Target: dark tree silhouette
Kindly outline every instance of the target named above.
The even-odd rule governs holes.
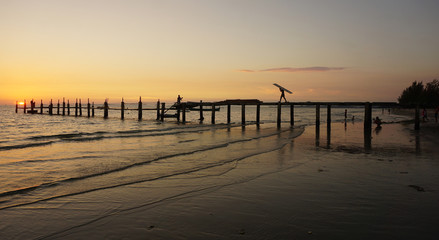
[[[427,83],[424,88],[424,84],[422,82],[414,81],[411,86],[405,89],[404,90],[398,100],[401,105],[408,107],[413,107],[417,106],[426,107],[435,107],[439,105],[439,81],[435,79],[431,82]]]

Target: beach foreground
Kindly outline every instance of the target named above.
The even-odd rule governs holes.
[[[362,122],[332,123],[330,139],[325,125],[320,126],[320,137],[316,138],[315,127],[307,127],[301,136],[295,138],[281,149],[237,160],[224,165],[199,171],[84,193],[2,210],[1,239],[205,239],[411,239],[436,239],[439,219],[439,175],[437,127],[434,123],[428,123],[418,134],[412,130],[412,125],[396,124],[384,124],[382,128],[373,130],[370,148],[365,146]],[[256,131],[250,127],[245,131]]]

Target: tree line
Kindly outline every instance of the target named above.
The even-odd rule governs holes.
[[[429,82],[424,85],[422,81],[413,81],[412,85],[403,90],[402,94],[398,97],[398,101],[400,105],[407,107],[414,107],[418,106],[422,107],[433,108],[439,106],[439,80],[436,79],[430,82]]]

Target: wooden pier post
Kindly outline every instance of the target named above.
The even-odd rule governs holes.
[[[89,100],[89,99],[88,97],[87,106],[87,115],[88,119],[90,116],[90,112],[91,108]]]
[[[31,101],[31,113],[34,114],[34,107],[35,107],[33,99]]]
[[[176,110],[176,118],[177,122],[180,122],[181,109],[181,105],[180,104],[176,104],[175,106]]]
[[[62,115],[65,116],[65,108],[66,106],[65,99],[63,96],[63,104],[62,111]]]
[[[165,103],[160,103],[162,104],[161,113],[160,119],[163,123],[164,120],[165,110]]]
[[[82,116],[82,102],[80,98],[79,101],[79,116]]]
[[[23,108],[24,110],[25,115],[26,113],[26,100],[24,100]]]
[[[121,106],[121,120],[124,120],[124,110],[125,106],[123,98],[122,97]]]
[[[294,106],[292,103],[290,106],[290,126],[294,126]]]
[[[104,105],[104,119],[107,119],[108,117],[108,112],[109,108],[107,100],[105,100]]]
[[[279,102],[277,106],[277,128],[280,129],[281,127],[281,103]]]
[[[75,110],[75,117],[79,116],[78,115],[78,100],[76,97]]]
[[[316,127],[320,127],[320,104],[316,104]]]
[[[60,115],[60,101],[58,98],[57,109],[57,115]]]
[[[327,127],[330,128],[331,124],[331,106],[329,103],[327,106]]]
[[[184,104],[181,104],[182,110],[182,122],[185,123],[186,123],[186,104],[182,103]]]
[[[420,128],[420,111],[419,106],[416,106],[415,111],[415,123],[414,128],[415,130],[419,130]]]
[[[258,103],[256,107],[256,123],[259,127],[260,121],[260,107],[262,106]]]
[[[227,124],[230,124],[231,122],[231,104],[227,104]]]
[[[53,103],[52,99],[51,99],[49,107],[49,115],[53,115]]]
[[[203,109],[202,100],[200,100],[200,119],[199,117],[200,123],[203,122],[204,118],[203,113]]]
[[[18,113],[18,101],[16,101],[16,107],[15,112]]]
[[[43,103],[41,98],[40,109],[40,114],[43,114]]]
[[[160,116],[161,116],[160,113],[160,100],[158,100],[157,103],[157,118],[156,119],[157,121],[161,119]]]
[[[241,124],[244,125],[245,125],[246,121],[245,114],[245,104],[241,104]]]
[[[372,128],[372,104],[370,102],[366,102],[365,105],[365,109],[364,126],[364,131],[373,129]]]
[[[215,104],[212,104],[212,112],[211,119],[212,117],[211,122],[213,124],[215,124]]]
[[[95,111],[94,102],[92,102],[92,117],[96,116],[95,115]]]
[[[141,121],[142,119],[142,105],[141,96],[139,97],[138,110],[138,120]]]
[[[67,109],[68,114],[70,117],[70,105],[69,100],[68,98]]]

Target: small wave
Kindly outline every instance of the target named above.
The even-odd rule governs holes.
[[[128,165],[113,169],[105,171],[87,175],[75,177],[68,178],[54,182],[44,183],[40,185],[22,189],[10,191],[4,193],[0,193],[0,197],[10,195],[26,193],[40,188],[51,187],[56,186],[64,182],[71,182],[90,178],[104,175],[108,174],[122,171],[133,167],[147,164],[165,159],[187,155],[195,154],[195,153],[218,149],[227,147],[232,144],[260,139],[277,135],[282,132],[286,132],[291,130],[281,130],[276,132],[251,138],[240,139],[218,144],[207,146],[203,148],[172,154],[166,155],[145,161],[133,163]],[[260,154],[266,152],[259,152],[246,156],[226,161],[229,162],[238,161],[248,157]],[[303,129],[296,134],[288,138],[293,138],[298,136],[303,133]],[[281,148],[286,144],[282,144],[279,149]],[[220,165],[224,164],[224,162],[219,162]],[[267,152],[273,151],[272,149]],[[214,166],[218,165],[217,162]]]
[[[30,143],[24,144],[15,145],[5,146],[0,146],[0,151],[3,151],[16,149],[20,149],[32,147],[36,147],[40,146],[49,145],[57,141],[49,141],[47,142]]]
[[[103,156],[97,156],[92,155],[94,156],[83,156],[67,158],[63,158],[47,159],[28,160],[27,160],[15,162],[11,162],[5,163],[0,164],[0,166],[17,165],[22,165],[30,163],[36,163],[53,162],[72,161],[72,160],[85,159],[92,158],[94,159],[103,158]]]

